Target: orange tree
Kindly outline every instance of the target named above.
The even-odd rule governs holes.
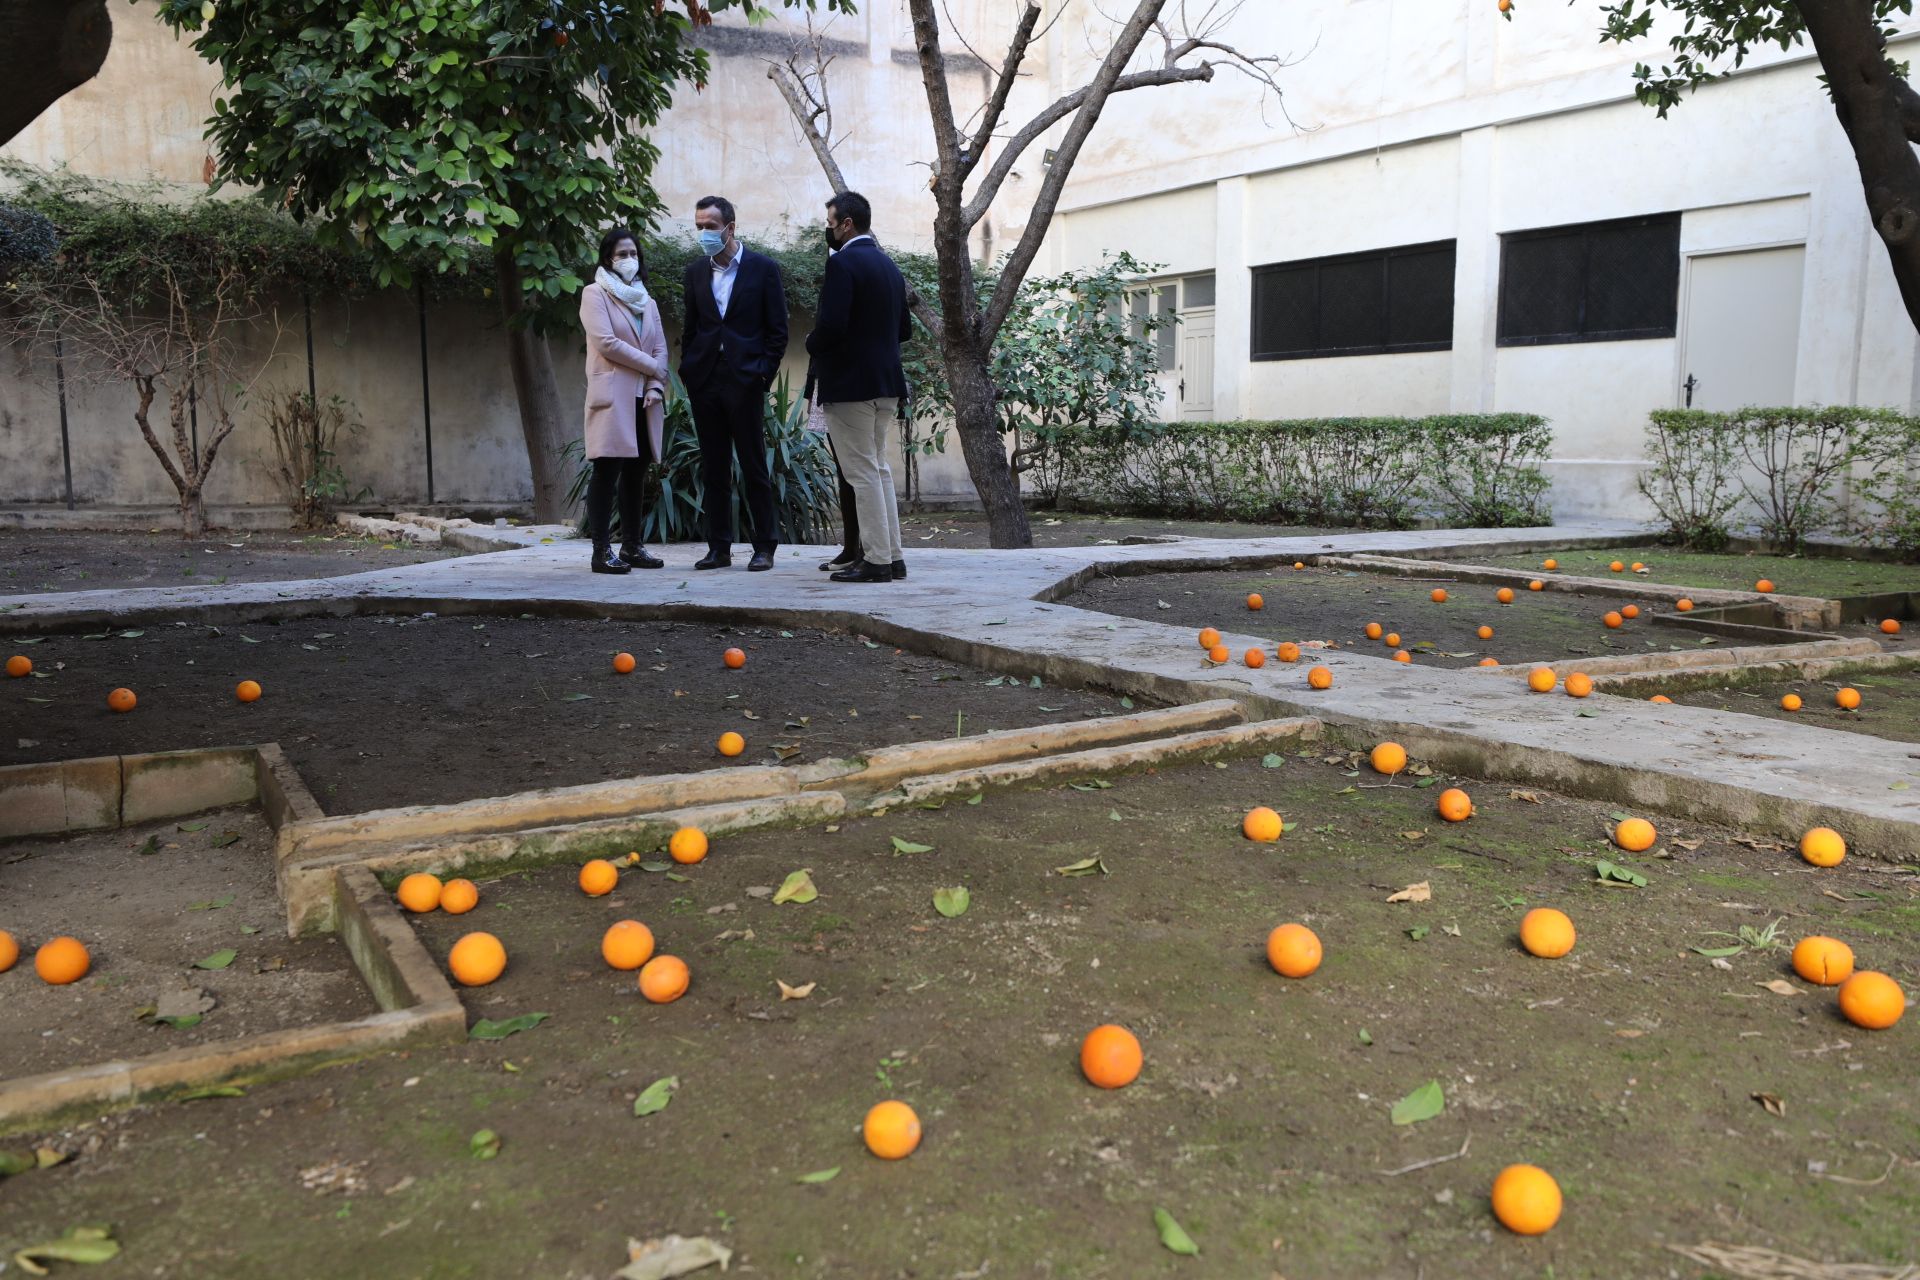
[[[1920,96],[1910,82],[1908,65],[1890,59],[1885,46],[1896,14],[1911,15],[1912,0],[1610,0],[1603,7],[1602,39],[1623,43],[1647,36],[1662,10],[1683,19],[1680,30],[1668,40],[1672,58],[1657,69],[1644,63],[1634,69],[1637,97],[1664,117],[1688,92],[1742,64],[1751,51],[1771,44],[1786,49],[1806,40],[1818,55],[1826,87],[1856,160],[1870,217],[1886,250],[1911,319],[1920,327],[1920,161],[1911,145],[1920,141]]]
[[[671,104],[673,85],[686,79],[703,88],[709,61],[686,37],[717,10],[738,9],[752,19],[775,6],[768,0],[635,0],[634,5],[579,0],[160,0],[157,16],[222,71],[222,85],[207,126],[220,182],[252,186],[263,200],[315,225],[320,240],[364,247],[373,257],[376,283],[408,286],[418,263],[435,272],[464,272],[479,245],[489,248],[531,471],[537,520],[563,517],[569,477],[561,453],[574,424],[563,414],[544,332],[567,322],[567,299],[585,283],[580,274],[591,237],[607,223],[651,226],[662,208],[648,181],[659,152],[645,135]],[[854,0],[779,0],[779,4],[852,12]]]

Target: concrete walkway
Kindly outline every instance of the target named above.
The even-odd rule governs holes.
[[[888,585],[835,584],[815,568],[831,548],[782,548],[774,573],[746,574],[744,548],[730,571],[695,573],[696,545],[665,548],[666,568],[619,577],[590,574],[581,541],[541,542],[550,529],[503,530],[499,541],[517,549],[322,580],[0,597],[0,635],[75,625],[393,611],[556,613],[593,617],[635,608],[654,616],[818,625],[850,629],[1004,672],[1088,683],[1181,701],[1224,696],[1246,699],[1267,715],[1312,714],[1357,746],[1387,732],[1449,770],[1545,785],[1649,809],[1792,836],[1817,821],[1839,827],[1862,849],[1902,858],[1920,854],[1920,756],[1910,744],[1708,709],[1604,697],[1581,700],[1527,692],[1517,669],[1462,671],[1395,663],[1369,653],[1312,651],[1299,665],[1209,668],[1189,629],[1089,612],[1052,598],[1086,575],[1278,564],[1317,554],[1420,552],[1445,547],[1513,551],[1540,544],[1601,543],[1644,533],[1624,522],[1586,522],[1529,530],[1434,530],[1013,551],[908,549],[909,579]],[[1258,634],[1236,630],[1225,637],[1236,653],[1257,643],[1322,638],[1290,635],[1283,610],[1267,608]],[[1335,672],[1331,690],[1309,690],[1305,670],[1317,661]]]

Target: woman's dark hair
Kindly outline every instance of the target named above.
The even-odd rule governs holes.
[[[636,279],[644,285],[646,276],[646,260],[638,238],[633,231],[624,226],[615,226],[607,230],[600,239],[598,253],[598,265],[611,272],[614,252],[623,240],[632,242],[639,259],[640,269]]]

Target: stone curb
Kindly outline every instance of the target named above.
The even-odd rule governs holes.
[[[1736,664],[1700,664],[1677,667],[1669,671],[1621,672],[1595,678],[1595,687],[1614,694],[1631,695],[1653,692],[1688,691],[1704,687],[1769,683],[1781,679],[1809,679],[1844,678],[1853,674],[1920,669],[1920,652],[1872,653],[1855,656],[1838,653],[1818,653],[1801,656],[1784,656],[1776,660]]]
[[[1606,678],[1615,679],[1672,671],[1733,669],[1803,660],[1857,661],[1885,655],[1876,641],[1863,638],[1808,641],[1786,644],[1683,651],[1663,651],[1590,658],[1504,664],[1498,667],[1463,669],[1475,675],[1500,676],[1522,679],[1535,667],[1545,667],[1563,676],[1578,671],[1594,677],[1597,687]]]

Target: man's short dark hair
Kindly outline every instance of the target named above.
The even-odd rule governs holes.
[[[725,224],[734,224],[736,220],[734,206],[728,199],[715,195],[708,195],[700,198],[696,205],[696,213],[709,208],[714,208],[718,210]]]
[[[861,194],[851,191],[835,193],[827,202],[827,207],[835,211],[838,218],[851,219],[857,231],[863,233],[870,231],[872,215],[870,202]]]

